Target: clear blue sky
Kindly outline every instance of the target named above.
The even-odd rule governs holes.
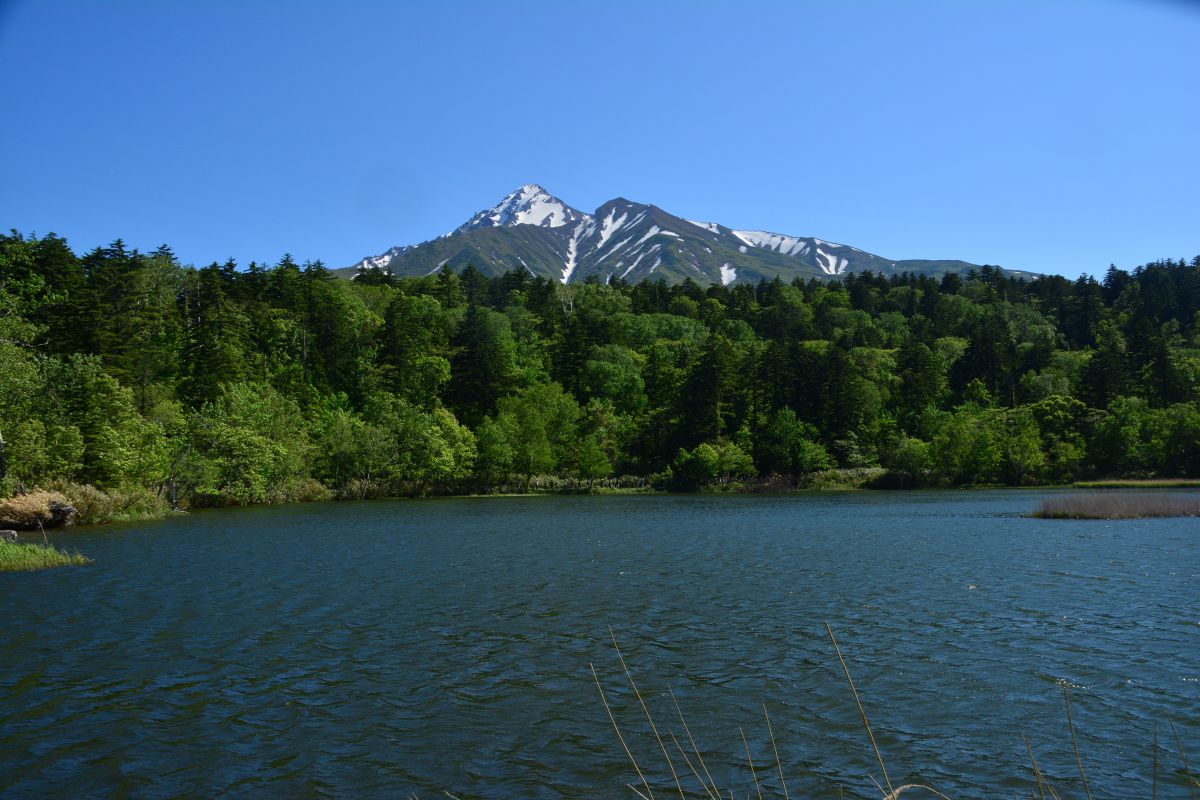
[[[886,2],[333,2],[0,0],[0,227],[64,235],[79,252],[120,237],[143,250],[168,242],[185,262],[277,260],[285,251],[334,266],[443,233],[523,183],[536,182],[583,211],[617,195],[655,204],[681,216],[848,243],[890,258],[943,257],[1070,275],[1200,254],[1200,4],[1162,0]]]

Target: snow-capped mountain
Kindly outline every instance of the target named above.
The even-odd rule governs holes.
[[[754,230],[736,230],[711,222],[691,221],[672,215],[655,206],[618,198],[607,202],[590,214],[575,209],[535,184],[528,184],[507,195],[498,205],[482,211],[448,234],[421,244],[392,248],[343,271],[351,276],[365,270],[380,269],[402,277],[432,274],[446,265],[458,270],[470,264],[486,274],[499,274],[515,269],[565,283],[594,278],[604,283],[617,280],[635,283],[645,279],[677,282],[689,278],[703,285],[804,277],[826,277],[869,270],[886,275],[905,272],[936,274],[968,271],[976,266],[963,261],[891,260],[848,246],[810,237],[801,237]]]
[[[389,266],[397,257],[403,253],[413,249],[414,245],[393,246],[385,252],[377,256],[370,256],[363,259],[351,268],[357,271],[364,271],[373,269],[380,270],[387,270]]]
[[[494,207],[479,212],[467,222],[446,236],[465,233],[484,227],[508,227],[525,224],[541,227],[553,228],[571,224],[589,216],[570,207],[550,194],[536,184],[527,184],[512,192]]]

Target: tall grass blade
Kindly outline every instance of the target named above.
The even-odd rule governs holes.
[[[634,680],[626,664],[611,627],[609,625],[609,631],[612,642],[626,676],[650,726],[669,768],[681,799],[686,800],[676,769],[654,721]]]
[[[1040,800],[1046,800],[1045,791],[1042,775],[1035,758],[1029,741],[1027,737],[1022,736],[1028,752],[1032,764],[1039,793]]]
[[[696,743],[672,689],[668,686],[668,691],[676,710],[681,723],[694,753],[708,780],[708,785],[717,798],[721,798],[721,793],[716,783],[713,779],[705,763],[702,755]]]
[[[1195,800],[1197,796],[1196,791],[1197,782],[1190,773],[1190,769],[1176,729],[1172,720],[1168,716],[1168,721],[1170,725],[1177,747],[1178,754],[1182,763],[1187,781],[1190,797]]]
[[[762,706],[767,727],[776,761],[776,763],[783,793],[785,800],[789,800],[787,787],[782,768],[781,761],[772,727],[765,703]]]
[[[1157,794],[1158,770],[1158,721],[1156,720],[1154,724],[1152,766],[1152,800],[1156,800]]]
[[[1086,776],[1077,741],[1075,729],[1073,725],[1071,710],[1067,688],[1064,686],[1063,692],[1067,715],[1069,729],[1077,764],[1080,774],[1085,794],[1088,800],[1092,800],[1089,785]]]
[[[743,730],[739,725],[739,733],[742,739],[745,751],[747,761],[752,779],[755,787],[758,800],[762,800],[761,790],[759,785],[745,735]]]
[[[643,783],[649,796],[648,800],[653,800],[653,793],[646,778],[626,742],[609,704],[608,704],[597,674],[593,665],[589,661],[589,668],[592,673],[604,706],[620,742],[636,772]]]
[[[668,733],[676,748],[693,774],[704,790],[710,800],[719,800],[719,796],[715,796],[709,787],[699,773],[688,755],[679,742],[673,731],[669,731]]]
[[[829,623],[825,622],[826,628],[855,700],[859,713],[880,766],[889,795],[894,792],[883,760],[858,693],[849,672],[848,667]]]

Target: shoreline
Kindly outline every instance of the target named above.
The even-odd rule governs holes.
[[[251,503],[207,503],[173,510],[168,508],[146,508],[134,513],[125,512],[78,521],[50,530],[59,533],[72,529],[130,522],[144,522],[165,519],[180,514],[222,509],[268,507],[301,503],[460,499],[515,498],[567,496],[756,495],[779,495],[833,493],[904,493],[920,491],[956,492],[1006,490],[1025,491],[1068,490],[1073,489],[1082,491],[1200,489],[1200,479],[1115,479],[1066,483],[1011,486],[1002,484],[968,484],[951,486],[921,485],[900,487],[871,485],[865,480],[831,480],[825,479],[788,487],[740,482],[683,490],[652,486],[620,487],[607,486],[579,487],[525,487],[511,491],[496,489],[484,491],[371,494],[361,497],[336,497],[331,491],[329,496],[296,498],[282,497],[274,501]]]

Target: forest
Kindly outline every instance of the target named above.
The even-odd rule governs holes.
[[[849,274],[838,279],[741,285],[552,283],[519,270],[489,278],[474,268],[402,280],[377,271],[346,281],[317,262],[182,265],[167,245],[143,254],[119,241],[77,256],[63,238],[0,235],[0,498],[36,487],[57,489],[77,502],[102,495],[132,514],[175,501],[182,507],[307,499],[627,486],[689,490],[713,486],[795,486],[816,472],[872,469],[893,486],[1047,485],[1089,478],[1197,476],[1200,470],[1200,257],[1152,262],[1127,272],[1110,266],[1102,277],[1015,279],[994,267],[948,276]]]

